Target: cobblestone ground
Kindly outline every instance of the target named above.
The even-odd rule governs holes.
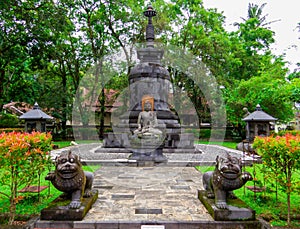
[[[99,193],[99,198],[84,219],[84,221],[131,221],[131,222],[144,220],[157,221],[174,221],[178,220],[183,221],[204,221],[213,220],[205,208],[197,198],[197,189],[203,189],[201,175],[195,168],[191,167],[114,167],[111,166],[107,167],[101,167],[95,174],[94,189],[98,189]]]

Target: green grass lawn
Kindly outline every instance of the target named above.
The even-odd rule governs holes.
[[[260,192],[256,194],[248,189],[247,186],[254,186],[254,181],[248,181],[243,187],[233,192],[250,207],[256,211],[256,215],[261,217],[267,221],[273,226],[286,226],[287,206],[286,195],[283,190],[279,189],[278,192],[278,199],[276,202],[276,198],[275,187],[274,182],[268,181],[264,181],[263,178],[266,175],[260,171],[262,164],[257,164],[253,167],[246,167],[245,170],[251,173],[256,179],[256,186],[265,186],[265,191]],[[298,186],[298,193],[296,189],[291,196],[291,204],[292,224],[295,228],[300,228],[300,203],[299,184]],[[209,171],[214,170],[214,166],[197,166],[196,168],[202,173]],[[295,183],[300,182],[300,171],[298,170],[295,175]]]
[[[62,148],[67,147],[71,145],[71,141],[52,141],[54,142],[51,144],[56,145],[59,147],[57,148]],[[96,143],[100,143],[103,141],[95,140],[81,140],[77,141],[74,141],[78,144],[83,144]]]
[[[236,142],[215,142],[201,141],[197,141],[194,143],[199,144],[207,144],[214,145],[218,145],[233,149],[236,149],[236,147],[238,143]]]

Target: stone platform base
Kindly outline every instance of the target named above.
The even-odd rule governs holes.
[[[63,221],[68,220],[74,220],[78,221],[83,219],[92,206],[96,201],[98,197],[98,192],[97,190],[93,190],[93,194],[92,196],[87,198],[83,198],[81,207],[78,209],[70,209],[67,207],[70,202],[70,200],[66,200],[60,197],[53,201],[49,207],[42,210],[41,212],[40,219],[43,220],[59,220]]]
[[[194,135],[191,133],[167,133],[167,135],[164,141],[164,148],[177,149],[193,149],[194,147]],[[105,133],[104,136],[103,147],[106,148],[130,148],[132,144],[130,139],[130,135],[129,134],[125,132],[126,133]]]
[[[213,218],[217,221],[233,221],[240,220],[244,221],[249,220],[255,220],[255,211],[249,208],[242,200],[238,199],[231,200],[227,200],[227,202],[229,209],[221,209],[217,208],[214,202],[216,200],[207,198],[206,193],[206,191],[202,190],[198,190],[198,197],[202,203],[206,208]]]
[[[236,228],[241,229],[262,229],[260,222],[256,221],[192,221],[194,222],[181,220],[171,221],[156,221],[144,220],[142,221],[91,221],[87,222],[79,221],[38,221],[35,225],[35,229],[51,229],[49,228],[58,229],[232,229]]]

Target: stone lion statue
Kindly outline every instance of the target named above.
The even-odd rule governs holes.
[[[74,154],[70,151],[65,151],[55,158],[55,171],[49,172],[45,179],[50,180],[55,187],[56,188],[64,193],[66,198],[71,198],[71,201],[68,207],[74,209],[80,208],[81,204],[81,197],[89,197],[92,195],[91,188],[92,190],[93,177],[94,179],[93,173],[82,170],[82,166],[78,156]]]
[[[216,166],[214,171],[208,171],[203,174],[203,184],[204,188],[207,192],[207,198],[215,198],[215,203],[217,208],[222,209],[229,209],[226,201],[227,198],[232,198],[232,199],[236,198],[232,191],[238,189],[244,185],[247,181],[253,179],[250,173],[246,172],[242,172],[242,165],[241,160],[228,154],[227,153],[227,157],[217,156],[216,161]]]

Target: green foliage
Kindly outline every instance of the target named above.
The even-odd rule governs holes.
[[[200,128],[200,130],[197,128],[185,128],[185,133],[191,133],[193,134],[195,139],[199,139],[200,141],[204,141],[210,139],[211,137],[211,132],[212,132],[210,128]],[[227,128],[225,132],[225,140],[230,141],[240,141],[240,138],[237,138],[236,135],[237,135],[233,129]],[[224,134],[222,129],[218,130],[219,129],[215,129],[214,132],[214,137],[222,136],[223,138],[223,134]],[[221,137],[218,138],[221,139]]]
[[[0,113],[0,127],[14,127],[18,125],[19,123],[18,117],[14,115],[6,113]]]
[[[5,193],[0,191],[1,194],[9,198],[10,203],[9,212],[10,216],[9,223],[11,224],[14,220],[16,212],[16,206],[22,197],[18,196],[18,189],[21,187],[26,187],[39,175],[44,171],[51,162],[49,154],[51,147],[51,135],[44,133],[34,132],[30,134],[24,133],[10,132],[12,133],[2,133],[0,136],[0,180],[1,186],[5,186],[9,187],[10,193]]]
[[[147,21],[143,14],[146,2],[142,0],[127,0],[116,3],[112,1],[73,1],[63,0],[43,2],[39,0],[28,0],[16,3],[12,1],[3,1],[0,5],[1,12],[0,19],[2,23],[0,47],[0,111],[3,104],[12,100],[33,103],[38,97],[40,106],[51,108],[53,117],[57,118],[62,124],[61,137],[66,137],[67,128],[66,124],[67,120],[73,121],[72,109],[76,110],[77,121],[87,125],[94,116],[89,114],[94,111],[92,105],[99,102],[100,136],[104,131],[105,96],[102,92],[103,87],[116,89],[121,91],[128,86],[127,75],[133,65],[133,44],[145,41],[144,34]],[[166,44],[171,44],[190,53],[205,64],[207,75],[215,77],[219,85],[225,86],[223,97],[226,103],[228,121],[241,131],[242,127],[242,108],[247,107],[250,111],[259,103],[277,118],[287,122],[291,117],[292,101],[299,99],[299,84],[291,80],[298,78],[298,70],[289,76],[290,84],[283,79],[286,73],[284,60],[280,57],[273,55],[270,46],[274,41],[274,32],[264,26],[269,24],[263,14],[264,4],[260,6],[249,3],[248,18],[239,23],[236,31],[227,32],[224,27],[225,15],[216,9],[207,9],[201,0],[193,1],[166,1],[158,0],[152,3],[158,15],[152,19],[156,30],[156,40]],[[193,103],[200,121],[211,121],[212,103],[217,101],[222,95],[217,94],[208,99],[201,89],[184,73],[172,66],[169,67],[172,83],[177,87],[179,92],[185,92]],[[111,61],[121,49],[124,54],[124,58],[114,70]],[[99,65],[104,72],[100,75]],[[90,79],[84,78],[90,74]],[[256,83],[262,84],[260,88]]]
[[[288,133],[283,136],[272,137],[274,136],[264,138],[260,137],[256,137],[253,144],[253,147],[262,158],[263,162],[271,171],[281,187],[287,195],[287,202],[288,214],[287,223],[290,224],[290,198],[291,194],[297,186],[299,189],[299,181],[295,183],[295,171],[300,168],[300,134],[294,135]]]
[[[46,3],[44,4],[38,3],[34,0],[30,0],[25,2],[21,1],[20,2],[12,1],[1,2],[0,7],[1,11],[0,20],[2,25],[0,30],[1,34],[0,51],[0,111],[2,108],[3,103],[11,100],[18,101],[22,101],[30,103],[34,102],[39,88],[39,84],[37,84],[35,71],[40,67],[41,62],[46,57],[45,52],[46,43],[51,42],[49,30],[45,25],[45,23],[48,19],[48,26],[50,22],[48,16],[52,14],[49,8],[50,4]]]
[[[243,108],[246,107],[251,111],[255,108],[257,104],[260,104],[264,111],[269,114],[281,120],[290,120],[294,115],[293,108],[291,104],[291,100],[289,99],[290,93],[286,89],[286,84],[284,79],[274,79],[274,77],[263,75],[262,76],[254,77],[248,80],[242,80],[237,87],[232,89],[230,93],[228,91],[227,98],[227,108],[229,120],[233,123],[241,122],[240,121],[243,117],[244,113]]]
[[[295,136],[300,135],[300,130],[284,130],[280,131],[277,133],[272,134],[275,136],[285,136],[286,134],[290,134]]]
[[[291,81],[286,86],[285,90],[289,92],[290,99],[289,97],[289,99],[294,102],[298,102],[299,104],[300,100],[300,78],[298,77],[299,78],[295,78],[291,79]]]

